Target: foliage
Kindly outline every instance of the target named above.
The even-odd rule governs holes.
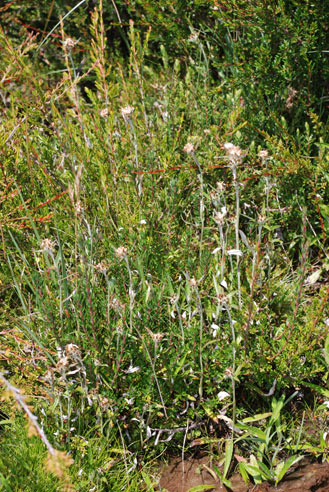
[[[0,170],[0,224],[2,256],[0,321],[6,347],[1,353],[1,369],[42,398],[36,407],[58,446],[71,451],[83,471],[82,489],[95,482],[99,490],[106,490],[117,469],[117,481],[132,489],[155,479],[138,475],[137,466],[147,457],[204,440],[215,424],[218,434],[228,436],[224,469],[217,472],[227,484],[235,441],[234,430],[245,417],[268,411],[268,392],[277,406],[299,388],[319,389],[327,384],[328,326],[327,248],[328,150],[324,138],[327,128],[323,110],[326,70],[320,70],[326,36],[318,27],[325,22],[321,6],[304,7],[291,2],[253,4],[240,0],[234,4],[192,3],[165,3],[156,10],[146,2],[110,3],[88,11],[89,4],[53,2],[39,5],[37,27],[50,33],[64,13],[69,14],[48,37],[23,37],[15,23],[28,6],[25,2],[7,8],[1,37],[3,78],[0,85],[3,121],[0,136],[5,149]],[[272,457],[271,438],[278,435],[278,419],[270,419],[267,433],[255,425],[247,438],[266,436],[263,453],[254,464],[240,466],[243,474],[258,468],[260,476],[278,481],[287,469],[285,451],[280,445]],[[114,4],[128,25],[119,27],[115,37],[106,22],[116,16]],[[145,17],[154,27],[147,31],[137,22]],[[89,471],[93,464],[109,472],[104,475]],[[174,20],[168,31],[164,37],[163,24]],[[128,470],[136,470],[136,476],[128,483]],[[110,438],[114,443],[111,453],[105,446]],[[310,53],[317,42],[319,53]]]

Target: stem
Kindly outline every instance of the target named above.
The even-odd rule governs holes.
[[[235,227],[236,245],[236,249],[239,250],[239,214],[240,210],[239,201],[239,183],[237,179],[236,165],[232,165],[233,178],[234,180],[235,185],[236,205],[236,212]],[[242,305],[241,296],[241,281],[240,262],[240,258],[238,254],[237,257],[237,274],[238,290],[239,308],[241,309]]]
[[[200,186],[201,190],[200,207],[201,232],[200,235],[200,250],[199,254],[200,262],[201,262],[202,251],[202,247],[204,228],[204,207],[205,209],[204,202],[204,189],[203,174],[200,163],[194,153],[192,153],[192,156],[195,162],[196,163],[200,174],[199,173]]]
[[[41,439],[46,446],[49,452],[52,456],[56,456],[56,451],[52,446],[48,440],[43,430],[39,425],[37,421],[37,417],[31,412],[28,406],[25,402],[24,397],[20,394],[20,390],[14,386],[10,384],[10,383],[0,372],[0,380],[4,383],[7,388],[13,395],[19,405],[20,405],[27,415],[29,420],[35,428]]]

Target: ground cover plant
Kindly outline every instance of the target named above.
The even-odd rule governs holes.
[[[38,22],[25,33],[17,20],[26,3],[4,9],[5,21],[1,34],[1,141],[3,152],[0,168],[1,295],[1,378],[3,391],[0,466],[0,483],[3,490],[157,490],[159,461],[201,450],[213,453],[220,465],[213,468],[227,488],[237,461],[244,480],[277,482],[307,453],[318,459],[327,459],[326,431],[328,410],[329,319],[328,310],[328,158],[324,56],[326,38],[321,6],[298,7],[294,2],[280,2],[275,13],[267,2],[259,8],[240,1],[233,11],[229,5],[206,3],[185,18],[179,30],[171,29],[169,39],[180,40],[175,49],[167,45],[162,29],[140,27],[123,8],[128,23],[120,24],[114,44],[110,46],[108,19],[109,7],[101,2],[86,12],[84,2],[66,7],[55,1],[53,10],[42,5]],[[147,5],[136,2],[135,19],[140,20],[142,6],[151,21],[156,13]],[[256,29],[263,31],[258,54],[249,45]],[[310,17],[312,26],[302,39],[298,26]],[[304,62],[303,74],[295,74],[295,59]],[[26,458],[18,475],[14,455]],[[290,35],[281,46],[280,32],[289,27]],[[212,18],[205,25],[202,8],[212,11]],[[316,433],[307,430],[312,417],[316,423]],[[30,482],[31,467],[37,470],[35,483]]]

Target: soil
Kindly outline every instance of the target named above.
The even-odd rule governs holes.
[[[298,463],[297,468],[275,487],[265,482],[259,485],[246,485],[239,474],[235,474],[229,478],[233,486],[233,492],[329,492],[329,463],[312,463],[306,459]],[[187,492],[192,488],[201,485],[212,485],[216,487],[208,490],[216,492],[227,492],[227,489],[220,482],[207,468],[211,470],[211,459],[208,457],[200,458],[186,458],[183,465],[182,460],[177,458],[172,460],[168,467],[162,471],[160,480],[159,491],[164,492]]]

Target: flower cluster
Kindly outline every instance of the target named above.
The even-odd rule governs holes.
[[[239,146],[236,146],[229,142],[228,142],[224,144],[224,148],[231,163],[231,164],[236,165],[242,162],[243,157],[245,157],[246,153],[246,152],[242,150]]]

